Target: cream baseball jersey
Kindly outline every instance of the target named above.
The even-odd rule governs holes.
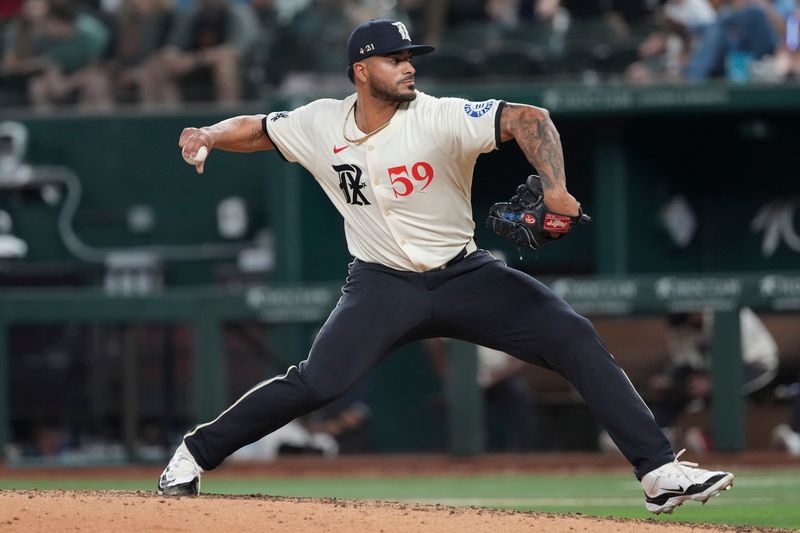
[[[437,98],[418,92],[414,101],[401,104],[388,126],[361,144],[349,143],[344,137],[358,140],[366,134],[358,130],[351,110],[356,100],[355,93],[343,100],[320,99],[289,112],[271,112],[263,121],[265,132],[285,160],[302,164],[315,178],[343,217],[349,252],[356,258],[399,270],[423,272],[440,267],[466,247],[474,251],[473,235],[474,231],[470,198],[474,165],[479,155],[497,148],[500,142],[499,119],[504,102],[496,100],[473,102],[456,98]]]

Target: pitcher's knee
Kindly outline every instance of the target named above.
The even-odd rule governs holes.
[[[590,320],[576,313],[571,314],[566,316],[563,322],[562,338],[567,342],[575,342],[576,339],[584,339],[597,337],[596,331]]]
[[[334,400],[343,394],[347,390],[348,384],[340,382],[341,380],[328,376],[324,379],[317,377],[312,377],[306,374],[303,376],[306,388],[305,392],[309,400],[314,403],[324,405]]]
[[[553,343],[553,347],[560,357],[584,357],[589,356],[594,352],[601,352],[605,355],[607,350],[598,335],[591,321],[586,318],[575,313],[566,316],[559,329],[556,341]]]

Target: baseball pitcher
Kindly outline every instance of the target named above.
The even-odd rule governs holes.
[[[414,44],[403,22],[375,19],[354,29],[348,41],[348,75],[357,91],[343,100],[320,99],[293,110],[230,118],[209,127],[185,128],[178,141],[183,155],[201,174],[214,150],[249,152],[274,149],[284,161],[300,163],[311,173],[343,217],[348,248],[353,258],[340,300],[315,339],[307,358],[281,375],[259,383],[218,416],[188,432],[158,481],[159,495],[198,495],[201,472],[215,468],[234,451],[339,397],[371,367],[400,345],[425,338],[453,337],[505,352],[527,362],[557,371],[574,385],[627,459],[644,489],[647,510],[668,513],[688,499],[704,502],[733,484],[733,473],[704,470],[677,458],[651,413],[588,321],[535,278],[512,268],[476,246],[470,200],[473,169],[478,156],[514,139],[538,174],[521,185],[513,199],[491,207],[488,226],[522,246],[536,248],[566,236],[576,223],[587,219],[567,188],[560,137],[546,109],[492,99],[480,102],[430,96],[416,90],[413,56],[433,52],[432,46]]]

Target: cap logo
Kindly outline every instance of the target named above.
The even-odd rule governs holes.
[[[401,22],[393,22],[392,25],[396,27],[400,33],[401,39],[410,41],[411,39],[408,31],[405,25]]]

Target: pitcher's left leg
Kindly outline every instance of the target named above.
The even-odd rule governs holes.
[[[670,445],[655,421],[651,412],[599,337],[589,320],[577,314],[570,306],[547,287],[530,276],[508,267],[500,261],[494,261],[466,274],[452,278],[437,289],[442,294],[435,298],[437,316],[458,327],[462,338],[504,351],[525,361],[557,371],[573,384],[624,455],[634,467],[638,478],[658,467],[675,459]]]

